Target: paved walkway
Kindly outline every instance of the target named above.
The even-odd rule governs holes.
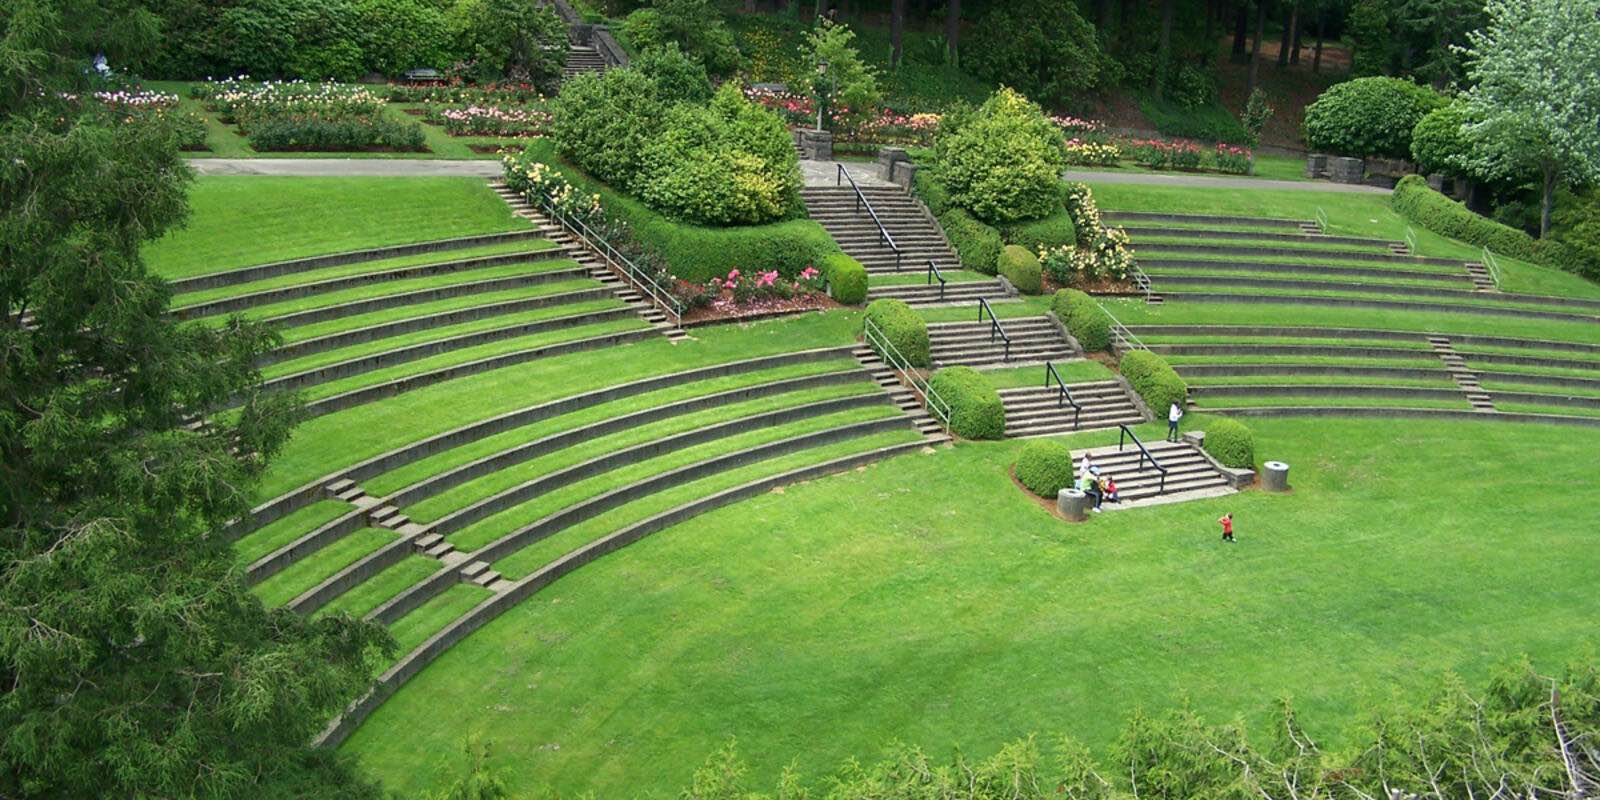
[[[837,170],[838,166],[843,165],[846,171],[859,186],[884,186],[892,185],[881,177],[881,170],[876,162],[846,162],[807,160],[801,159],[800,165],[805,186],[835,186],[839,181]]]
[[[498,177],[501,173],[501,163],[496,160],[370,159],[320,158],[266,158],[244,159],[194,158],[188,161],[200,175],[229,175],[339,177],[370,176],[386,177],[403,176],[427,177],[435,176]]]
[[[1391,190],[1374,186],[1342,184],[1325,181],[1299,181],[1241,177],[1225,177],[1101,171],[1067,171],[1063,177],[1071,181],[1124,184],[1178,186],[1200,188],[1278,190],[1348,193],[1389,194]]]

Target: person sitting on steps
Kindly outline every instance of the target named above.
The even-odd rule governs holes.
[[[1114,503],[1120,502],[1119,491],[1113,477],[1108,473],[1101,477],[1099,488],[1104,499]]]
[[[1095,476],[1086,474],[1079,480],[1077,488],[1093,499],[1092,510],[1098,514],[1102,511],[1101,506],[1104,498],[1104,494]]]

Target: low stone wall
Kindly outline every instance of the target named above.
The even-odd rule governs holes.
[[[367,298],[266,318],[266,322],[283,328],[300,326],[374,312],[434,301],[580,279],[589,277],[589,272],[583,268],[573,267],[482,280],[436,287],[395,294]]]
[[[1431,280],[1469,285],[1473,282],[1464,272],[1460,274],[1379,268],[1343,267],[1281,262],[1264,262],[1242,261],[1225,262],[1183,259],[1159,259],[1143,258],[1140,263],[1147,273],[1154,276],[1168,270],[1183,270],[1214,271],[1220,269],[1238,271],[1374,278],[1402,278],[1420,280]]]
[[[1557,415],[1440,409],[1364,407],[1305,406],[1301,407],[1253,407],[1247,408],[1207,409],[1208,413],[1247,417],[1367,417],[1389,419],[1443,419],[1459,421],[1479,421],[1501,423],[1538,423],[1582,427],[1600,427],[1600,417],[1572,417]]]
[[[1164,292],[1163,297],[1166,302],[1185,301],[1261,304],[1265,303],[1291,305],[1383,309],[1460,313],[1481,316],[1501,316],[1587,322],[1600,322],[1600,317],[1562,312],[1503,307],[1433,303],[1415,303],[1403,301],[1315,296],[1240,294],[1217,292]]]
[[[1295,289],[1311,291],[1341,291],[1357,293],[1388,294],[1400,294],[1412,296],[1481,300],[1487,298],[1484,294],[1468,289],[1456,289],[1401,285],[1377,284],[1341,281],[1252,278],[1206,275],[1164,275],[1161,281],[1162,286],[1189,287],[1220,287],[1266,289]]]
[[[1431,362],[1437,361],[1438,355],[1431,350],[1349,345],[1250,344],[1158,344],[1147,347],[1150,351],[1161,355],[1190,356],[1284,356],[1412,359]]]
[[[1308,258],[1320,258],[1413,265],[1444,266],[1462,268],[1464,263],[1461,259],[1455,259],[1399,255],[1387,252],[1354,250],[1330,250],[1310,248],[1252,247],[1224,245],[1170,243],[1148,243],[1137,246],[1140,253],[1209,253],[1219,255],[1253,257]]]

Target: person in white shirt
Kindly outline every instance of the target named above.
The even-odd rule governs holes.
[[[1168,416],[1168,428],[1167,441],[1171,442],[1175,442],[1179,441],[1178,436],[1179,422],[1183,416],[1184,412],[1177,403],[1171,403]]]

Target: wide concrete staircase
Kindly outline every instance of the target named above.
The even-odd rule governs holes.
[[[1112,446],[1073,452],[1075,463],[1087,452],[1101,473],[1113,476],[1118,486],[1121,503],[1104,503],[1105,510],[1185,499],[1229,494],[1235,491],[1228,479],[1193,445],[1186,443],[1154,442],[1145,445],[1165,471],[1165,476],[1146,459],[1141,467],[1139,449],[1130,442],[1123,447]]]
[[[606,62],[594,47],[582,47],[574,45],[569,50],[568,56],[563,66],[563,82],[579,75],[593,73],[604,73],[607,68]]]
[[[932,358],[936,367],[963,365],[977,368],[1021,365],[1075,358],[1076,354],[1051,320],[1041,317],[1004,319],[999,323],[1009,342],[995,331],[991,321],[929,324],[928,328]]]
[[[896,186],[866,186],[861,189],[865,204],[859,203],[853,188],[847,185],[842,187],[805,187],[801,192],[810,216],[826,229],[843,251],[860,261],[871,275],[924,274],[930,261],[942,272],[953,273],[961,269],[960,261],[936,223],[906,191]],[[994,300],[1010,298],[999,280],[950,282],[941,290],[939,283],[891,284],[871,283],[869,298],[894,297],[918,306],[972,302],[981,297]],[[884,241],[878,222],[893,240],[894,248]],[[867,207],[877,214],[876,223]]]
[[[1006,414],[1006,437],[1017,438],[1057,435],[1083,430],[1110,428],[1123,424],[1134,425],[1145,421],[1122,385],[1114,380],[1068,384],[1072,400],[1079,404],[1081,412],[1067,402],[1056,385],[999,389]]]

